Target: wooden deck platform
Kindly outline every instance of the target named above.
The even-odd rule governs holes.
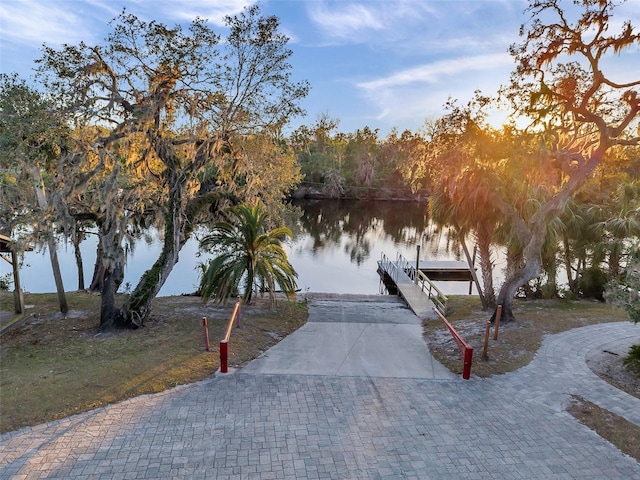
[[[467,262],[461,261],[425,261],[421,260],[419,263],[419,270],[432,280],[443,281],[473,281],[473,277]]]

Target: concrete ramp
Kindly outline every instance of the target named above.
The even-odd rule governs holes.
[[[391,378],[451,379],[457,377],[431,356],[423,339],[421,321],[400,298],[388,296],[316,296],[309,297],[309,320],[305,325],[243,368],[241,373],[260,374],[285,374],[376,377]]]

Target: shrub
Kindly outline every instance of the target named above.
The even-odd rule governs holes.
[[[623,360],[623,364],[627,367],[631,368],[638,371],[640,374],[640,344],[636,344],[631,346],[627,355]]]
[[[583,298],[591,298],[603,301],[605,288],[608,280],[606,274],[598,267],[591,267],[584,270],[578,281],[578,290]]]
[[[634,323],[640,322],[640,261],[637,257],[638,253],[635,253],[636,257],[631,261],[620,281],[615,280],[608,283],[605,294],[607,301],[625,309]]]
[[[7,291],[9,290],[13,282],[11,273],[6,273],[8,274],[2,275],[0,277],[0,290]]]

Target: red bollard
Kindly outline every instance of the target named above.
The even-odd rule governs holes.
[[[210,345],[209,340],[208,327],[207,318],[203,316],[202,320],[203,330],[204,334],[205,348],[206,351],[210,351]]]
[[[220,369],[221,373],[227,373],[228,371],[228,343],[225,339],[220,342]]]
[[[470,378],[472,362],[473,348],[468,346],[464,351],[463,364],[463,379],[467,380]]]

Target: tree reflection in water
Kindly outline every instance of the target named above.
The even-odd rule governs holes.
[[[377,293],[380,288],[376,265],[383,252],[394,259],[397,251],[411,259],[416,258],[416,246],[421,245],[421,259],[461,259],[460,249],[446,228],[438,228],[429,222],[427,205],[409,202],[320,200],[294,203],[302,212],[295,225],[289,225],[295,233],[295,238],[290,247],[289,259],[299,273],[299,284],[304,290],[340,293]]]
[[[438,228],[429,221],[426,204],[404,202],[312,201],[299,204],[288,225],[294,233],[294,240],[286,245],[289,260],[299,274],[298,284],[304,291],[337,293],[376,294],[380,292],[380,281],[377,271],[377,263],[383,252],[394,259],[397,251],[410,259],[416,259],[416,245],[421,245],[420,259],[463,260],[459,247],[446,228]],[[199,254],[195,237],[186,244],[180,255],[180,260],[161,291],[160,296],[192,293],[198,286],[198,263],[205,260],[208,256]],[[127,262],[123,287],[136,284],[144,271],[152,265],[161,246],[157,238],[158,233],[150,229],[147,240],[139,239]],[[43,256],[45,252],[27,252],[21,271],[24,289],[33,293],[54,291],[51,276],[44,274],[48,268]],[[77,274],[71,249],[60,249],[59,254],[65,284],[77,284]],[[95,236],[90,236],[82,245],[86,265],[92,265],[95,260]],[[467,282],[443,282],[439,286],[447,293],[465,293],[468,289]],[[0,276],[8,269],[0,265]]]

